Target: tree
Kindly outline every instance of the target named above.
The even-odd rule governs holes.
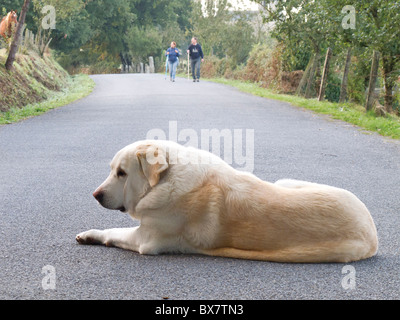
[[[374,50],[381,52],[383,78],[385,86],[384,104],[387,112],[391,112],[394,100],[393,89],[400,73],[400,40],[400,3],[395,0],[360,0],[350,6],[354,13],[355,28],[342,28],[343,8],[348,7],[348,0],[327,0],[311,1],[297,0],[275,1],[262,1],[256,0],[256,2],[265,4],[266,14],[265,21],[274,23],[273,35],[280,41],[287,43],[291,47],[300,41],[308,42],[312,52],[318,54],[321,47],[332,46],[335,52],[347,52],[346,60],[349,65],[352,52],[368,49],[371,56]],[[346,73],[343,78],[345,82],[347,78]],[[344,100],[344,91],[340,100]],[[346,87],[346,83],[343,84],[343,91]],[[346,72],[350,69],[347,65]]]
[[[226,30],[221,43],[224,53],[230,58],[233,65],[237,65],[245,63],[253,46],[255,43],[254,29],[251,24],[252,15],[245,12],[234,12],[233,15],[234,15],[231,22],[227,23]]]
[[[34,25],[32,31],[36,33],[39,31],[41,23],[41,19],[43,19],[42,8],[46,5],[52,5],[56,10],[56,30],[50,30],[53,39],[51,47],[68,54],[71,50],[79,48],[90,40],[94,34],[94,26],[90,20],[86,7],[88,1],[80,0],[33,0],[33,11],[35,12]]]
[[[226,35],[228,24],[231,20],[232,16],[229,10],[230,9],[230,5],[227,0],[209,0],[204,2],[204,7],[201,2],[196,3],[193,12],[193,17],[191,20],[193,27],[193,35],[197,37],[202,46],[203,52],[208,55],[226,56],[221,43]]]
[[[5,64],[6,69],[9,70],[9,71],[13,69],[13,64],[15,60],[16,52],[17,54],[20,39],[25,21],[26,15],[29,7],[30,1],[31,0],[25,0],[24,4],[22,8],[18,23],[17,29],[13,38],[11,45],[9,54]]]
[[[191,27],[189,20],[192,8],[192,0],[160,0],[154,1],[140,0],[71,0],[66,2],[62,0],[49,0],[50,3],[57,3],[56,8],[63,12],[59,15],[57,9],[57,29],[52,31],[53,40],[51,47],[56,50],[64,67],[72,66],[99,64],[103,63],[108,66],[118,67],[122,57],[132,56],[137,61],[141,60],[147,50],[158,56],[172,40],[183,41]],[[48,0],[35,0],[35,2],[45,2]],[[71,1],[74,5],[69,8]],[[161,43],[159,37],[163,38]],[[140,39],[133,36],[140,36]]]
[[[399,40],[400,36],[400,2],[392,0],[363,0],[358,2],[360,3],[360,23],[361,27],[357,31],[357,36],[360,42],[362,42],[372,49],[380,52],[382,56],[383,76],[385,86],[384,105],[387,112],[391,112],[394,100],[393,95],[393,91],[396,81],[400,74],[399,70],[400,66],[400,44]]]
[[[331,24],[329,20],[330,12],[322,5],[321,1],[292,0],[280,1],[268,0],[270,1],[263,1],[257,0],[257,2],[263,5],[265,14],[264,21],[273,25],[271,34],[290,51],[294,52],[300,47],[309,52],[309,60],[308,64],[303,64],[303,67],[309,66],[308,70],[304,74],[301,83],[301,87],[305,86],[305,96],[308,98],[315,95],[317,87],[315,81],[315,77],[319,70],[321,62],[321,52],[329,46],[332,46],[333,37],[331,31]],[[297,90],[298,94],[302,94],[302,90]]]
[[[125,0],[98,0],[96,1],[90,1],[86,6],[86,10],[88,13],[91,24],[94,28],[93,34],[90,40],[90,49],[98,52],[106,56],[108,55],[118,57],[119,53],[125,49],[124,42],[124,37],[130,26],[134,23],[137,18],[135,14],[131,12],[130,4]]]
[[[250,51],[255,43],[254,29],[251,23],[252,15],[245,12],[241,12],[231,11],[232,7],[227,0],[207,0],[202,7],[200,2],[194,7],[192,20],[193,29],[193,33],[199,40],[203,48],[203,52],[207,55],[214,55],[220,58],[228,57],[233,66],[244,63],[247,59]]]
[[[158,56],[159,52],[162,47],[162,36],[157,28],[153,27],[141,28],[137,26],[132,26],[128,31],[126,35],[125,40],[128,45],[129,52],[130,52],[137,62],[142,62],[147,61],[149,56]]]
[[[129,25],[127,30],[123,38],[124,48],[124,53],[121,53],[122,57],[128,54],[132,56],[134,61],[139,62],[147,61],[149,56],[159,57],[162,53],[170,44],[173,41],[177,42],[178,47],[183,45],[188,37],[191,26],[189,19],[191,15],[193,5],[193,1],[189,0],[162,0],[154,1],[136,0],[131,2],[131,11],[136,18],[133,24]]]

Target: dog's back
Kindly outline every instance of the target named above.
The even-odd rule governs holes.
[[[378,245],[376,227],[366,206],[354,195],[348,191],[333,187],[304,182],[299,182],[297,186],[288,188],[262,181],[251,175],[238,172],[233,176],[225,175],[216,179],[210,184],[218,187],[224,200],[219,205],[220,218],[219,225],[218,249],[207,252],[213,254],[255,259],[288,262],[347,262],[371,257],[376,253]]]

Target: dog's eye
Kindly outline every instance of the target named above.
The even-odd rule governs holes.
[[[121,169],[120,168],[117,172],[117,176],[119,177],[123,177],[126,176],[126,172]]]

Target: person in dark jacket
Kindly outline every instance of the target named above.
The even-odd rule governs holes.
[[[200,72],[201,62],[204,62],[204,57],[203,52],[201,46],[197,43],[197,39],[198,38],[194,37],[191,40],[191,44],[188,48],[187,53],[188,53],[190,57],[193,82],[199,82],[200,76]]]
[[[179,51],[176,47],[176,42],[172,42],[170,48],[168,48],[165,55],[168,57],[168,65],[170,72],[170,81],[175,82],[175,77],[177,68],[179,61],[180,52]]]

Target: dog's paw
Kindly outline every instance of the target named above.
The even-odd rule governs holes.
[[[88,245],[99,244],[103,244],[102,240],[101,239],[98,234],[100,232],[97,230],[88,230],[90,231],[83,232],[77,235],[75,239],[80,244]]]

